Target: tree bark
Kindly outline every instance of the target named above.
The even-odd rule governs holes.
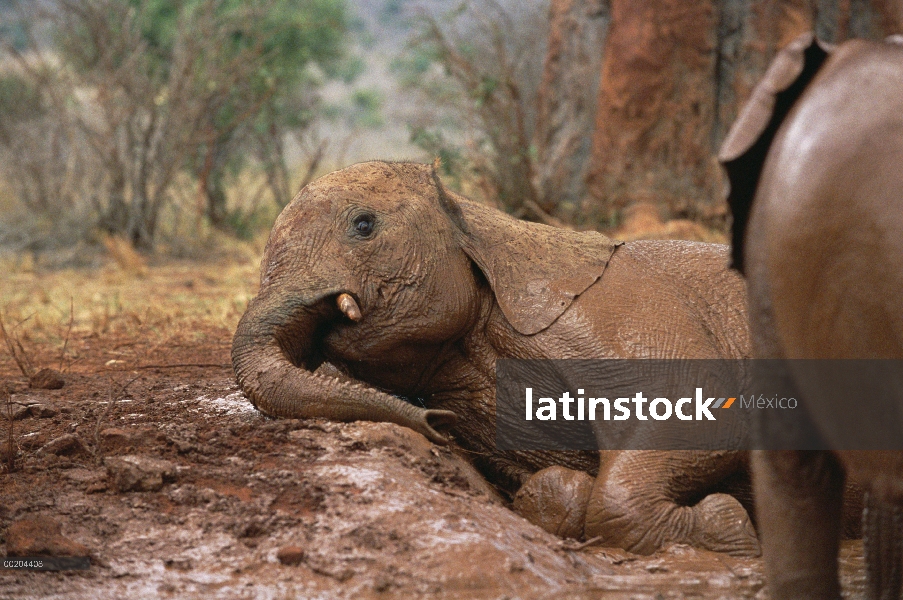
[[[566,221],[574,221],[581,202],[586,193],[585,179],[591,148],[591,131],[595,114],[602,46],[608,20],[607,4],[602,0],[552,0],[549,13],[550,34],[537,101],[537,118],[533,144],[537,151],[535,160],[534,187],[538,193],[537,202],[544,212],[560,216]]]
[[[625,208],[637,202],[653,202],[666,218],[688,217],[718,225],[726,221],[725,182],[714,156],[734,118],[777,51],[800,33],[814,29],[824,41],[838,43],[855,36],[879,40],[890,34],[903,32],[903,0],[703,0],[691,3],[680,0],[610,0],[611,19],[604,45],[591,154],[586,181],[590,197],[581,210],[592,222],[616,224]]]

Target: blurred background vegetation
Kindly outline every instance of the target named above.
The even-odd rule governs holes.
[[[606,229],[624,237],[636,235],[721,239],[729,224],[723,202],[724,183],[714,155],[738,109],[778,48],[800,33],[813,28],[827,41],[899,33],[903,12],[898,0],[444,0],[0,0],[0,252],[49,266],[98,264],[104,255],[125,256],[131,249],[146,255],[201,257],[231,239],[259,239],[294,193],[314,177],[353,162],[375,158],[429,161],[439,156],[447,185],[523,218],[570,227]]]

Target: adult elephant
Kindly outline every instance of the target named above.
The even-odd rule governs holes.
[[[731,204],[735,219],[734,262],[747,274],[754,356],[769,359],[903,359],[903,47],[898,43],[848,42],[832,50],[805,34],[778,55],[728,136],[720,155],[731,177]],[[776,449],[753,453],[754,485],[766,568],[773,598],[840,598],[837,561],[843,482],[847,476],[867,490],[868,500],[863,526],[870,598],[899,599],[903,566],[903,451],[903,386],[900,381],[902,363],[881,361],[868,365],[881,375],[864,378],[834,362],[812,371],[812,363],[790,361],[783,376],[786,385],[803,399],[806,413],[801,422],[789,425],[786,414],[763,411],[760,426],[763,446]],[[802,451],[814,440],[831,451]],[[882,449],[867,453],[860,450],[878,442]],[[891,400],[878,405],[879,394]]]
[[[239,322],[231,353],[240,388],[262,412],[276,416],[389,421],[410,427],[439,444],[446,440],[438,430],[448,427],[486,475],[513,492],[526,483],[570,514],[568,535],[602,536],[605,543],[647,554],[672,541],[738,554],[757,554],[759,545],[745,509],[733,496],[714,493],[746,468],[746,455],[738,452],[602,452],[561,452],[501,452],[495,446],[496,360],[506,358],[742,358],[748,355],[749,341],[742,279],[728,269],[726,246],[678,241],[641,241],[621,245],[596,232],[573,232],[521,221],[447,191],[430,165],[368,161],[330,174],[306,186],[278,217],[263,255],[260,290]],[[599,476],[572,496],[555,483],[562,473],[554,465]]]

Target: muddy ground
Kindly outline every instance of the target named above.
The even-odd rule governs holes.
[[[0,474],[0,554],[85,553],[91,556],[90,570],[63,572],[0,572],[0,598],[372,598],[395,597],[464,598],[766,598],[761,560],[732,558],[676,545],[648,558],[559,539],[519,518],[454,449],[437,447],[410,430],[387,424],[265,419],[237,391],[229,365],[230,331],[243,305],[237,299],[206,329],[196,325],[178,335],[163,334],[166,318],[153,319],[137,309],[118,316],[100,310],[85,328],[70,327],[62,354],[65,386],[56,390],[31,389],[6,351],[0,347],[0,384],[12,388],[8,406],[0,394],[0,407],[11,410],[14,471]],[[863,586],[861,542],[844,545],[843,582],[849,597],[861,597]],[[36,365],[54,363],[60,340],[43,345],[33,340],[23,343]],[[169,272],[143,284],[171,299],[174,292],[161,282],[183,281]],[[46,281],[22,275],[23,297],[39,295]],[[56,288],[47,287],[48,304],[58,304],[63,324],[71,301],[54,297]],[[11,422],[0,416],[0,459],[5,452]],[[109,274],[125,299],[132,280]],[[210,279],[208,298],[222,296],[223,283]],[[193,298],[205,297],[202,281],[189,289]],[[136,325],[115,328],[116,319]],[[252,280],[254,267],[240,278]]]

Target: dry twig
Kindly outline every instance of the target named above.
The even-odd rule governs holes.
[[[2,334],[8,350],[14,361],[24,376],[29,379],[34,375],[34,370],[31,362],[21,343],[18,338],[14,338],[8,333],[3,320],[2,313],[0,313],[0,332]]]
[[[106,420],[117,401],[119,396],[123,394],[132,383],[141,377],[139,374],[131,379],[123,385],[119,386],[119,390],[114,394],[114,386],[118,385],[111,377],[108,392],[108,401],[105,408],[98,417],[95,426],[93,437],[94,444],[91,450],[95,460],[96,464],[100,465],[102,462],[102,456],[99,436],[101,427]]]
[[[11,393],[8,385],[4,385],[0,391],[5,394],[5,404],[8,429],[6,444],[6,472],[11,473],[15,471],[15,463],[16,451],[14,433],[14,423],[12,407]]]
[[[70,317],[64,343],[60,355],[58,371],[64,372],[63,364],[74,320],[74,300],[72,296],[70,296]],[[66,366],[67,370],[69,365]]]

